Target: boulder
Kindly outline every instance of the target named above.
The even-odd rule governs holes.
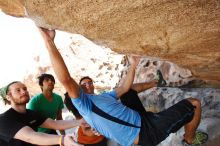
[[[201,79],[213,87],[220,87],[220,0],[171,0],[156,0],[152,1],[148,0],[132,0],[128,1],[120,0],[113,0],[109,1],[103,0],[55,0],[0,0],[0,9],[7,14],[18,17],[27,17],[33,20],[37,25],[48,28],[57,29],[80,34],[101,45],[106,46],[119,53],[126,54],[138,54],[144,56],[158,57],[163,60],[167,60],[175,63],[182,67],[189,69],[195,78]]]

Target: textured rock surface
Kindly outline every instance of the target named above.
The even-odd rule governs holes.
[[[141,58],[140,62],[136,70],[136,73],[134,81],[136,83],[144,82],[148,82],[156,78],[156,74],[157,70],[160,70],[163,75],[164,79],[165,79],[167,84],[166,86],[173,87],[178,87],[187,86],[188,88],[188,84],[192,84],[190,83],[196,79],[192,76],[192,74],[189,70],[182,68],[177,65],[167,61],[160,61],[155,58],[144,57],[142,58]],[[122,79],[127,73],[127,68],[130,65],[126,64],[122,71],[121,76]]]
[[[145,56],[153,56],[173,62],[183,67],[190,69],[194,77],[202,79],[212,85],[220,87],[220,0],[153,0],[132,0],[128,1],[118,0],[98,0],[94,1],[88,0],[16,0],[0,0],[0,8],[8,14],[16,16],[26,16],[35,21],[38,25],[50,28],[55,28],[74,33],[78,33],[98,43],[108,47],[117,52],[122,53],[130,53],[139,54]]]
[[[24,17],[25,15],[25,11],[24,0],[0,0],[0,9],[7,14],[12,16],[19,17]]]

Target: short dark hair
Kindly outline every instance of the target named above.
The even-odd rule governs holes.
[[[85,76],[81,78],[79,82],[79,86],[84,79],[88,79],[92,81],[93,81],[92,78],[89,77],[89,76]]]
[[[43,86],[43,81],[46,79],[51,79],[55,84],[55,79],[53,75],[44,73],[45,74],[41,74],[38,78],[38,84],[41,86]]]

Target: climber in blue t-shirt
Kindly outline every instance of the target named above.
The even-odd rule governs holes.
[[[201,118],[201,106],[200,101],[194,98],[190,98],[183,100],[171,107],[163,111],[158,113],[146,112],[143,106],[137,96],[137,92],[134,90],[130,90],[133,83],[136,67],[140,61],[137,57],[133,56],[129,58],[130,66],[126,76],[121,85],[112,91],[111,92],[98,95],[92,94],[86,94],[77,83],[70,75],[66,66],[61,56],[54,43],[55,31],[42,28],[39,28],[41,34],[45,42],[53,67],[58,79],[65,88],[71,98],[74,105],[86,121],[101,134],[109,138],[114,140],[123,146],[129,146],[133,144],[138,144],[144,146],[150,145],[155,146],[165,139],[169,134],[175,132],[183,126],[185,126],[184,143],[189,145],[193,143],[194,145],[194,139],[197,135],[196,131]],[[121,102],[116,99],[119,97],[121,98]],[[201,132],[197,134],[201,136]],[[207,136],[203,138],[207,140]],[[203,139],[202,143],[206,141]]]

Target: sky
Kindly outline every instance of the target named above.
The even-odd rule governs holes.
[[[42,39],[33,21],[29,19],[25,18],[18,18],[7,15],[0,11],[0,87],[7,85],[10,82],[15,80],[22,81],[26,73],[33,67],[34,59],[37,55],[42,54],[47,55],[47,53]],[[63,47],[69,43],[67,38],[69,34],[61,32],[57,32],[56,41],[58,47]],[[62,37],[62,42],[61,40]]]
[[[27,68],[29,68],[33,62],[33,58],[37,51],[41,51],[44,49],[40,49],[38,48],[42,48],[43,43],[38,43],[42,41],[39,34],[38,33],[36,27],[34,27],[34,23],[30,20],[22,18],[17,18],[6,15],[4,13],[0,12],[0,65],[1,69],[0,74],[0,86],[1,86],[5,85],[14,80],[22,80]]]

